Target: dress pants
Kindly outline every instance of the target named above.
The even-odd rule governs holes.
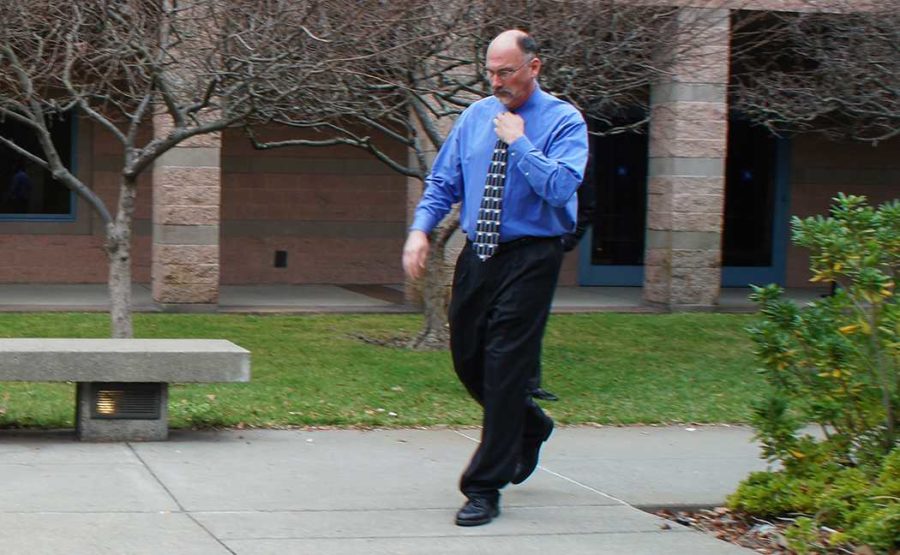
[[[482,263],[468,242],[460,254],[455,271],[449,312],[451,352],[456,373],[468,391],[483,407],[483,423],[481,441],[461,479],[460,490],[468,497],[479,496],[495,500],[499,499],[499,490],[512,480],[523,445],[542,441],[553,423],[532,400],[526,386],[539,362],[542,339],[562,260],[562,248],[558,237],[538,238],[529,237],[501,244],[494,256]]]

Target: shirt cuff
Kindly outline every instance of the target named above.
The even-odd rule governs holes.
[[[418,215],[414,217],[413,224],[409,226],[408,232],[416,230],[424,232],[426,235],[429,234],[431,229],[434,225],[429,225],[429,217],[424,215]]]
[[[510,167],[514,167],[523,174],[527,182],[533,186],[542,183],[546,180],[546,173],[539,164],[536,164],[534,155],[540,155],[540,152],[527,137],[523,135],[515,141],[509,146],[509,160]]]
[[[510,144],[508,148],[508,152],[513,159],[515,164],[517,164],[524,159],[525,155],[535,148],[529,139],[524,135],[523,135]]]

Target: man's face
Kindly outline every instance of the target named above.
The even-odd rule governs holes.
[[[509,110],[514,110],[523,104],[535,89],[535,81],[540,70],[540,60],[523,53],[517,48],[492,47],[488,49],[486,60],[486,74],[491,86],[493,95]]]

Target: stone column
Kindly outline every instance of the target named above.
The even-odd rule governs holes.
[[[156,160],[153,169],[153,233],[152,256],[152,293],[154,301],[166,310],[214,310],[218,305],[220,264],[219,243],[220,202],[221,198],[220,133],[199,136],[185,141]],[[154,118],[154,136],[165,137],[171,128],[171,119],[162,113]]]
[[[728,10],[684,8],[679,15],[679,25],[691,36],[689,45],[676,61],[671,79],[653,87],[651,94],[651,112],[648,181],[648,208],[645,259],[644,298],[647,302],[664,306],[674,310],[705,310],[717,305],[721,279],[721,243],[724,208],[724,185],[727,136],[727,94],[730,20]]]

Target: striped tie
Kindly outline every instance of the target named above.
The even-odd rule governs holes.
[[[508,145],[499,139],[494,147],[491,164],[488,172],[483,196],[476,225],[476,236],[473,245],[476,255],[484,262],[494,254],[499,243],[500,233],[500,218],[508,152]]]

